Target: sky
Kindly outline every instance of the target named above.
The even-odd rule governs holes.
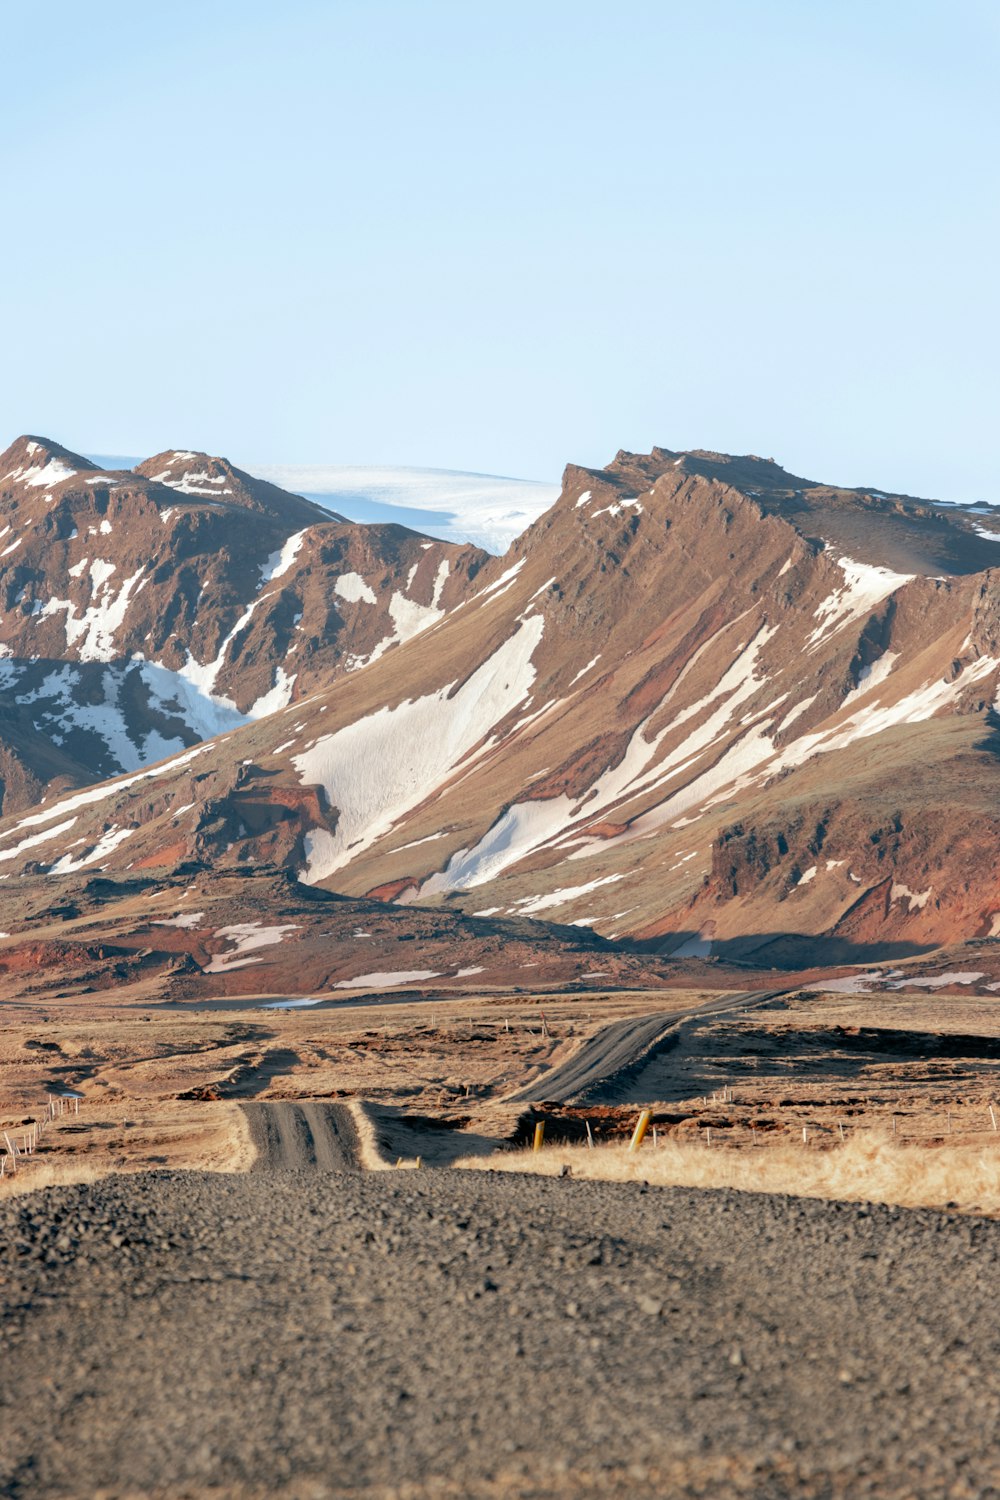
[[[6,210],[0,249],[0,438],[33,431],[85,452],[153,453],[172,446],[206,450],[252,464],[409,464],[555,481],[568,461],[601,466],[620,449],[700,447],[772,457],[805,476],[956,500],[1000,499],[997,453],[1000,7],[991,0],[688,0],[475,0],[238,0],[173,0],[169,7],[102,0],[2,0],[4,49],[0,112],[0,171]]]

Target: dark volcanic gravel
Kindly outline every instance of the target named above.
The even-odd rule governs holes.
[[[0,1490],[5,1496],[248,1495],[416,1497],[539,1496],[985,1497],[999,1495],[1000,1325],[996,1301],[1000,1223],[875,1207],[476,1173],[428,1171],[372,1175],[296,1172],[254,1175],[152,1174],[39,1193],[0,1209]]]

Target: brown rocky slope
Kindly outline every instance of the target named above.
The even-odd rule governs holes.
[[[1000,544],[977,515],[903,497],[813,485],[763,460],[657,450],[645,456],[622,454],[603,471],[568,468],[560,501],[497,561],[472,556],[447,576],[461,596],[414,638],[297,701],[140,774],[69,797],[0,827],[0,867],[43,875],[97,869],[171,872],[192,859],[223,872],[254,863],[342,893],[592,926],[600,934],[658,951],[769,962],[860,961],[991,935],[1000,919],[994,867],[998,773],[992,712],[1000,669]]]
[[[20,438],[0,458],[0,801],[4,814],[28,809],[45,793],[130,771],[272,711],[351,671],[434,622],[462,596],[486,554],[424,538],[399,526],[358,526],[207,455],[183,451],[164,452],[131,471],[105,472],[78,455],[39,438]]]

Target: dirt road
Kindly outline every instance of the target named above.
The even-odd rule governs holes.
[[[317,1101],[302,1102],[275,1101],[242,1104],[258,1154],[252,1170],[289,1170],[310,1168],[325,1171],[346,1171],[358,1168],[358,1142],[351,1114],[345,1106]]]
[[[596,1033],[567,1062],[542,1074],[514,1095],[515,1100],[561,1102],[588,1097],[606,1102],[616,1096],[616,1086],[664,1047],[675,1045],[683,1033],[685,1025],[705,1017],[753,1008],[788,992],[784,989],[721,995],[688,1010],[657,1013],[615,1022]]]
[[[15,1500],[77,1495],[350,1500],[591,1500],[754,1496],[762,1500],[977,1500],[1000,1493],[1000,1304],[1000,1223],[872,1206],[451,1171],[331,1174],[313,1171],[237,1175],[146,1173],[14,1199],[0,1208],[0,1494]]]

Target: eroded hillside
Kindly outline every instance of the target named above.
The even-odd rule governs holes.
[[[352,896],[589,926],[603,936],[668,953],[784,963],[860,961],[990,935],[1000,911],[992,870],[998,783],[992,709],[1000,670],[1000,541],[976,515],[884,493],[840,490],[790,476],[770,461],[657,450],[647,457],[622,453],[606,470],[567,469],[560,500],[499,560],[420,541],[384,582],[373,611],[420,615],[421,633],[386,651],[368,638],[353,648],[364,669],[300,680],[302,698],[145,771],[62,798],[0,827],[0,860],[10,873],[263,868]],[[289,566],[254,598],[253,626],[280,656],[272,615],[285,589],[330,588],[331,571],[300,573],[309,546],[329,545],[322,522],[281,543]],[[228,471],[177,454],[143,483],[224,490]],[[220,688],[241,679],[238,661],[221,652]],[[290,673],[287,653],[267,671]],[[249,638],[238,659],[256,660]]]

